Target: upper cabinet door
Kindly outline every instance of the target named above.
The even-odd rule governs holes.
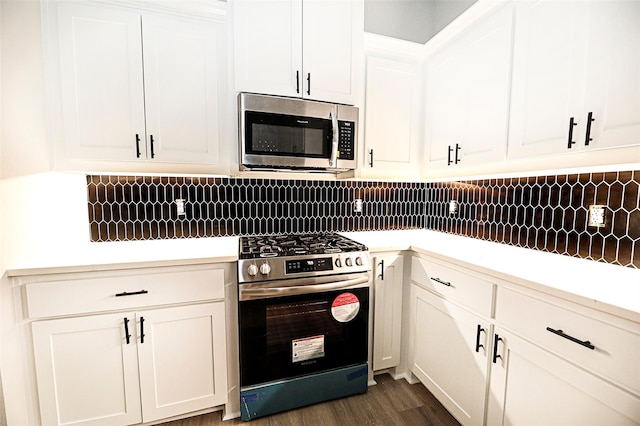
[[[224,58],[225,41],[224,26],[203,20],[186,19],[176,16],[171,17],[146,13],[143,18],[146,125],[150,159],[159,161],[219,163],[219,107],[218,83],[225,81]]]
[[[60,2],[57,6],[58,41],[60,62],[60,71],[65,155],[72,158],[136,159],[136,134],[140,139],[139,145],[144,159],[145,120],[144,109],[142,48],[139,13],[123,8],[89,4]]]
[[[585,104],[581,120],[587,124],[588,112],[592,113],[591,131],[589,137],[593,140],[587,141],[586,131],[583,139],[577,139],[576,143],[583,145],[588,142],[590,148],[602,148],[640,144],[640,1],[596,1],[591,4],[588,41],[588,53],[584,68],[586,72]],[[640,162],[640,153],[637,158]]]
[[[640,7],[639,2],[614,0],[581,2],[516,2],[516,15],[509,144],[509,156],[513,158],[568,153],[590,149],[640,144]]]
[[[303,72],[302,67],[302,0],[238,0],[233,2],[233,17],[235,44],[235,85],[237,91],[302,97]]]
[[[426,144],[426,168],[439,168],[458,165],[462,166],[499,161],[504,158],[507,139],[510,71],[512,39],[512,8],[507,6],[475,24],[432,56],[426,59],[426,126],[425,130]]]
[[[571,116],[575,123],[580,117],[574,116],[580,108],[581,100],[581,89],[584,85],[581,59],[584,55],[586,47],[586,9],[581,2],[517,2],[516,6],[510,125],[509,146],[509,157],[519,157],[550,154],[567,150],[569,131],[577,135],[578,129],[570,124]]]
[[[355,46],[362,45],[363,27],[356,25],[357,20],[363,21],[362,11],[358,11],[361,2],[356,1],[318,0],[303,0],[303,56],[304,88],[303,97],[349,104],[354,104],[355,76],[354,67],[358,67],[357,61],[362,52]]]
[[[420,79],[421,73],[419,64],[385,57],[380,53],[373,52],[367,54],[366,69],[365,138],[365,151],[362,173],[367,176],[384,177],[403,176],[414,177],[419,174],[418,167],[419,158],[418,154],[421,126]]]

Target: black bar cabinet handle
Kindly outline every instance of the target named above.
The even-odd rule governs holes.
[[[453,164],[457,164],[461,161],[459,157],[459,151],[461,148],[458,143],[456,143],[455,150],[455,163]]]
[[[131,336],[129,332],[129,326],[128,328],[129,321],[127,317],[125,317],[124,320],[124,325],[126,341],[126,344],[130,344],[130,338]]]
[[[447,165],[451,165],[452,161],[451,158],[451,154],[453,150],[453,149],[450,144],[448,147],[448,154]]]
[[[562,329],[557,329],[557,330],[550,327],[546,327],[546,330],[557,335],[576,343],[583,346],[588,348],[589,349],[594,350],[595,346],[591,344],[590,340],[582,341],[572,336],[565,334]]]
[[[141,344],[145,343],[144,342],[145,333],[144,332],[144,317],[141,317],[140,320],[140,331],[141,337],[140,335],[141,340]]]
[[[381,277],[379,278],[384,281],[384,260],[381,260],[379,264],[378,264],[380,267],[380,274],[377,276]]]
[[[596,120],[593,117],[593,112],[589,112],[588,115],[587,120],[586,131],[585,142],[585,146],[589,146],[590,142],[593,140],[590,136],[591,130],[591,123]]]
[[[154,144],[154,139],[153,135],[150,135],[150,142],[151,158],[153,158],[155,157]]]
[[[478,323],[477,328],[476,342],[475,351],[478,352],[479,352],[480,348],[484,348],[484,347],[480,342],[480,336],[481,332],[485,332],[485,329],[479,324]]]
[[[451,283],[449,282],[444,281],[436,277],[434,277],[430,279],[446,286],[451,287]]]
[[[498,358],[502,358],[502,356],[497,353],[498,347],[498,342],[503,340],[504,339],[500,338],[498,334],[495,334],[494,338],[493,355],[493,360],[492,360],[494,364],[496,363]]]
[[[310,79],[311,81],[310,73],[308,73],[307,80],[307,95],[310,95],[310,84],[311,86]]]
[[[299,77],[299,70],[297,70],[296,73],[296,93],[300,93],[299,87],[300,83]]]
[[[569,129],[568,136],[568,140],[567,149],[571,149],[573,144],[575,144],[576,143],[572,140],[573,138],[573,129],[577,124],[575,121],[574,117],[570,117]]]
[[[139,134],[136,134],[136,154],[137,158],[140,158],[141,154],[140,149],[140,139]]]
[[[131,292],[123,292],[115,294],[115,297],[119,297],[137,295],[146,294],[149,292],[146,290],[139,290],[141,291]]]
[[[373,162],[374,156],[373,149],[370,149],[369,154],[370,158],[369,163],[370,167],[373,168]]]

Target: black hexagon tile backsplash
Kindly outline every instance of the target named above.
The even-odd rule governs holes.
[[[636,268],[640,268],[640,170],[615,172],[486,179],[449,182],[392,182],[145,176],[87,175],[89,223],[93,242],[176,238],[190,238],[266,234],[356,231],[428,228],[433,230]],[[589,205],[604,205],[604,225],[599,227],[588,225]],[[179,216],[176,200],[184,200],[184,214]],[[362,199],[362,211],[355,211],[355,199]],[[452,200],[457,208],[451,213]]]

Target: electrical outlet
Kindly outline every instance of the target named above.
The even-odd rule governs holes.
[[[603,205],[589,205],[589,211],[588,226],[597,227],[605,227],[605,214],[607,206]]]
[[[186,216],[185,205],[185,199],[176,199],[175,201],[177,210],[177,214],[179,218],[184,217]]]
[[[362,211],[362,199],[358,198],[355,199],[354,208],[354,212],[357,213],[361,213]]]
[[[458,204],[457,200],[450,200],[449,205],[449,214],[452,215],[456,214],[458,210]]]

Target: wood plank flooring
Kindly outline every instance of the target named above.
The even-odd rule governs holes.
[[[162,424],[162,426],[230,426],[234,425],[257,426],[312,426],[316,425],[329,426],[364,425],[459,426],[459,424],[421,383],[411,385],[403,379],[395,380],[388,374],[376,376],[377,385],[369,387],[366,393],[310,406],[257,419],[250,422],[242,422],[239,418],[223,422],[220,411]]]

